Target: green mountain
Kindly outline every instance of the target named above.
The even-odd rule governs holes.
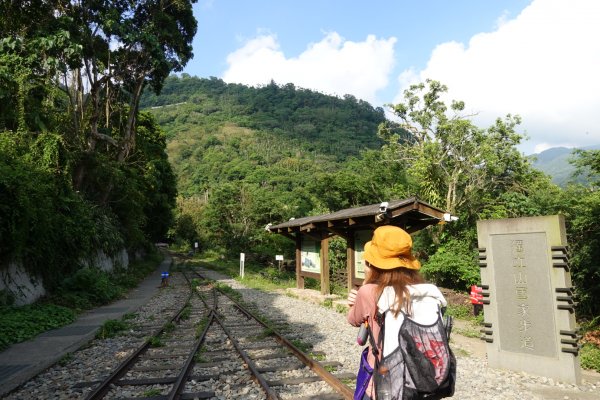
[[[237,84],[228,84],[217,78],[204,79],[185,75],[181,77],[172,76],[167,79],[159,97],[147,91],[141,100],[140,107],[151,112],[167,134],[169,159],[179,178],[179,190],[184,196],[199,195],[206,192],[212,185],[225,181],[247,181],[270,185],[279,176],[285,182],[295,172],[311,175],[336,171],[342,163],[366,150],[379,148],[383,142],[376,136],[379,124],[386,122],[384,111],[350,95],[341,98],[295,87],[292,83],[280,87],[273,82],[266,86],[255,88]],[[290,188],[289,182],[283,186]]]
[[[276,247],[280,251],[293,243],[277,235],[266,234],[264,227],[269,223],[275,223],[298,217],[406,196],[404,172],[399,164],[384,160],[380,149],[382,142],[377,135],[379,124],[386,123],[393,132],[404,138],[408,134],[393,123],[386,121],[383,110],[348,95],[341,98],[295,87],[292,83],[280,87],[274,83],[258,88],[226,83],[217,78],[203,79],[185,75],[168,77],[160,96],[147,92],[140,101],[141,108],[153,114],[167,136],[167,154],[177,178],[179,197],[176,236],[192,241],[199,239],[201,245],[218,242],[230,251],[254,249],[255,254],[268,254]]]
[[[533,166],[537,169],[551,176],[554,183],[562,187],[566,186],[569,182],[586,183],[586,178],[582,176],[575,176],[576,168],[570,162],[575,156],[572,152],[576,149],[563,147],[557,147],[548,149],[540,153],[532,155],[533,160]],[[581,148],[584,150],[596,150],[600,149],[600,145]]]

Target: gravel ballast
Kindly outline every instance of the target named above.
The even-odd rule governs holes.
[[[356,344],[357,328],[349,325],[344,314],[318,304],[308,298],[311,291],[292,290],[273,292],[266,292],[248,288],[236,281],[210,270],[203,270],[205,276],[226,284],[239,291],[246,304],[254,305],[256,310],[272,321],[285,324],[281,333],[288,339],[310,344],[313,352],[321,352],[326,355],[325,361],[336,361],[342,364],[335,373],[356,373],[362,348]],[[487,366],[484,343],[477,338],[468,338],[459,334],[456,328],[452,335],[451,344],[457,359],[457,380],[454,398],[464,400],[496,399],[503,400],[533,400],[537,399],[560,400],[600,400],[600,374],[584,371],[581,384],[573,385],[529,374],[491,368]],[[54,365],[5,397],[5,399],[83,399],[91,388],[72,388],[73,382],[98,379],[126,357],[133,342],[139,342],[141,338],[126,336],[103,340],[94,340],[80,350],[73,353],[62,363]],[[168,309],[175,300],[173,291],[161,291],[136,314],[142,325],[148,315],[157,315],[156,310]],[[250,385],[245,392],[224,390],[218,394],[220,399],[261,398]],[[316,393],[323,388],[318,384],[314,384]],[[291,392],[289,398],[296,398]]]
[[[451,346],[457,358],[457,380],[454,398],[464,400],[496,399],[501,400],[600,400],[600,374],[585,371],[580,385],[573,385],[525,373],[489,368],[487,364],[483,342],[476,338],[467,338],[453,332],[451,340]],[[238,282],[211,271],[206,271],[210,278],[220,281],[240,291],[246,303],[253,303],[271,320],[286,320],[293,328],[298,340],[313,344],[313,351],[321,351],[327,355],[327,360],[340,362],[344,367],[338,372],[356,372],[362,347],[356,344],[357,328],[349,325],[346,321],[346,316],[332,309],[318,305],[313,302],[294,297],[290,294],[260,291],[247,288]]]

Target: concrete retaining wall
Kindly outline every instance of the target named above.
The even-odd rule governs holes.
[[[15,299],[14,305],[20,306],[33,303],[45,295],[46,291],[40,276],[32,276],[21,263],[12,262],[6,265],[0,266],[0,291],[4,290],[12,294]],[[114,267],[122,267],[127,268],[129,265],[129,256],[126,250],[122,250],[113,255],[108,255],[99,250],[94,257],[88,260],[82,261],[82,265],[96,267],[104,271],[108,272],[112,271]],[[140,255],[136,252],[135,256],[136,260]]]

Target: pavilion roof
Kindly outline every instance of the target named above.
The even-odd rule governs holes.
[[[415,232],[429,226],[445,221],[444,217],[447,213],[414,197],[401,200],[388,201],[384,213],[381,206],[385,203],[380,203],[353,208],[344,209],[331,213],[294,219],[275,225],[270,225],[266,228],[272,232],[292,237],[298,234],[306,234],[317,237],[325,237],[335,235],[346,237],[351,232],[370,229],[372,230],[381,225],[393,225],[401,227],[410,233]]]

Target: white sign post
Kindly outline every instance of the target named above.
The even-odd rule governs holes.
[[[284,258],[283,259],[283,255],[276,255],[276,261],[278,261],[278,267],[281,272],[282,267],[282,263]]]
[[[245,257],[245,253],[240,253],[240,275],[243,280],[244,277],[244,267]]]

